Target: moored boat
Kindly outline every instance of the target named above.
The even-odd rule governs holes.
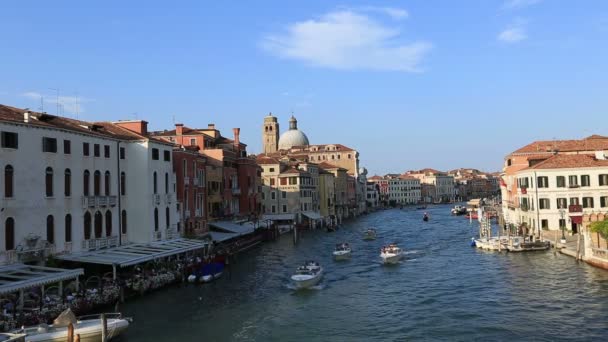
[[[376,230],[373,228],[369,228],[364,234],[363,240],[375,240],[376,238]]]
[[[17,334],[18,333],[0,333],[0,342],[25,342],[25,339],[26,335],[21,333]]]
[[[294,283],[296,289],[306,289],[314,286],[318,284],[322,277],[323,273],[323,268],[316,262],[312,261],[308,261],[303,265],[298,267],[295,274],[291,276],[291,279]]]
[[[508,239],[505,248],[510,252],[515,252],[538,251],[542,251],[547,250],[551,247],[551,243],[548,241],[536,241],[528,242],[524,237],[520,236],[513,236]]]
[[[452,208],[451,210],[451,214],[454,215],[458,216],[463,215],[467,213],[467,209],[465,206],[457,205]]]
[[[336,260],[341,260],[350,258],[352,253],[352,250],[348,243],[340,243],[342,244],[337,244],[334,251],[333,250],[333,255]]]
[[[25,334],[25,340],[29,342],[62,342],[67,341],[68,330],[68,326],[71,322],[74,328],[74,336],[80,335],[80,342],[94,342],[101,341],[102,329],[102,325],[100,315],[93,315],[76,318],[69,308],[56,319],[52,325],[43,324],[18,330],[13,332],[15,334]],[[107,325],[107,334],[108,340],[115,338],[127,329],[129,325],[129,319],[123,318],[120,313],[111,313],[105,314]]]
[[[394,264],[399,262],[403,255],[403,252],[401,248],[400,248],[395,244],[390,244],[390,245],[382,247],[381,251],[380,256],[382,259],[384,264]]]

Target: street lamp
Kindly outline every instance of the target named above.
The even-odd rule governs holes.
[[[565,232],[565,222],[564,218],[565,214],[565,210],[562,208],[559,209],[560,219],[561,217],[560,224],[562,232],[561,242],[562,244],[566,243]]]

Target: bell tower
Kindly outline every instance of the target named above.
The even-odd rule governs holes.
[[[279,125],[276,117],[273,116],[271,112],[264,119],[264,124],[262,129],[263,143],[263,153],[265,154],[272,153],[276,152],[278,147],[279,133]]]

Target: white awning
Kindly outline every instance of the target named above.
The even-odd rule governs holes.
[[[36,287],[65,280],[75,279],[84,274],[83,268],[73,269],[65,269],[26,265],[22,264],[12,264],[14,265],[0,266],[0,294],[10,293],[29,288]]]
[[[275,221],[287,221],[294,220],[294,214],[265,214],[267,215],[263,215],[262,219],[260,221],[268,220]]]
[[[209,222],[208,225],[216,228],[217,229],[223,230],[230,233],[244,234],[248,234],[253,232],[255,227],[252,222],[248,222],[241,224],[236,223],[229,221],[215,221],[213,222]]]
[[[303,212],[302,214],[307,217],[313,220],[317,220],[322,219],[322,218],[319,213],[315,212]]]
[[[165,257],[205,248],[209,243],[205,241],[201,240],[178,238],[180,239],[175,239],[153,242],[146,244],[130,244],[102,250],[59,255],[55,257],[62,260],[86,263],[110,265],[116,265],[122,267],[130,266]]]

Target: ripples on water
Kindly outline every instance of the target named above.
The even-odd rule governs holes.
[[[451,341],[522,340],[546,341],[563,340],[605,340],[608,333],[608,272],[590,267],[571,258],[550,252],[515,254],[485,252],[469,247],[470,238],[477,233],[478,225],[463,218],[449,216],[449,206],[436,206],[427,210],[432,215],[429,222],[422,222],[422,212],[413,210],[387,210],[365,216],[346,224],[334,234],[321,231],[303,233],[296,247],[289,236],[240,255],[224,278],[210,284],[190,284],[163,290],[125,304],[122,311],[136,319],[122,341],[368,341],[447,340]],[[288,279],[298,265],[309,259],[319,260],[325,270],[323,281],[312,290],[295,291]],[[404,260],[398,265],[382,266],[379,256],[380,246],[394,242],[407,250]],[[335,244],[348,241],[353,249],[352,259],[334,262],[331,254]],[[370,227],[377,228],[378,238],[373,241],[362,241],[363,232]]]

